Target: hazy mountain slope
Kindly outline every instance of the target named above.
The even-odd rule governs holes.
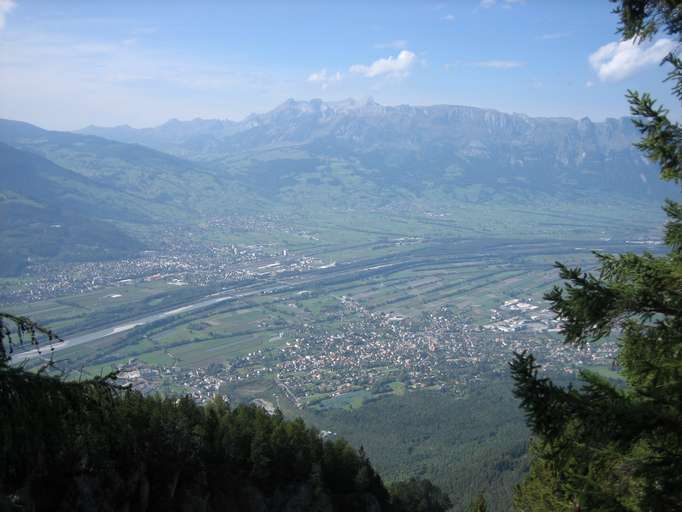
[[[143,244],[124,233],[108,220],[129,222],[134,219],[136,213],[134,207],[126,208],[120,197],[113,197],[109,190],[91,180],[61,167],[37,155],[16,149],[0,143],[0,174],[2,185],[0,192],[0,230],[3,242],[0,252],[0,275],[16,275],[26,266],[29,257],[42,257],[85,260],[115,258],[125,256],[141,249]]]
[[[142,144],[149,147],[181,156],[209,153],[219,146],[220,142],[223,138],[236,132],[239,128],[239,123],[227,120],[220,120],[214,119],[206,120],[198,118],[194,120],[183,122],[176,119],[170,120],[162,125],[152,128],[135,129],[127,125],[109,128],[99,127],[91,125],[79,131],[79,133],[98,136],[122,142]]]
[[[146,246],[157,248],[163,241],[165,228],[180,232],[217,216],[262,208],[257,199],[245,193],[244,188],[224,173],[215,173],[208,168],[137,144],[126,144],[96,137],[41,129],[27,123],[0,120],[0,171],[2,178],[0,185],[1,208],[0,233],[6,242],[0,253],[3,274],[14,275],[24,270],[30,258],[95,261],[129,255]]]
[[[418,191],[429,187],[447,190],[477,185],[485,188],[489,197],[518,190],[556,194],[569,198],[591,192],[612,192],[633,195],[664,195],[670,189],[652,178],[655,171],[632,145],[638,134],[628,119],[593,123],[589,120],[531,118],[527,116],[466,107],[441,106],[427,107],[385,107],[374,103],[343,109],[338,106],[314,102],[287,102],[271,113],[248,120],[249,128],[225,139],[223,149],[226,153],[243,151],[275,145],[300,144],[316,156],[356,160],[368,179],[384,187],[399,186]]]
[[[461,196],[461,189],[478,188],[477,199],[492,199],[525,192],[556,194],[569,199],[596,192],[661,197],[674,191],[654,178],[655,170],[632,145],[638,135],[629,119],[610,119],[596,124],[588,119],[538,118],[470,107],[441,105],[425,107],[406,106],[386,107],[371,101],[361,103],[350,100],[335,102],[289,100],[270,112],[251,116],[238,123],[214,120],[172,121],[157,128],[138,130],[126,128],[125,139],[157,147],[169,147],[157,142],[173,129],[173,151],[198,159],[209,160],[231,166],[239,156],[263,160],[258,156],[273,149],[294,148],[306,158],[343,162],[367,185],[404,188],[418,192],[431,188]],[[110,129],[90,127],[82,131],[116,139],[122,136],[119,128]],[[279,180],[289,182],[296,181],[299,171],[278,171]]]
[[[97,137],[64,132],[44,130],[27,123],[0,119],[0,141],[18,148],[31,151],[115,191],[133,196],[147,210],[150,217],[162,221],[192,219],[198,214],[208,212],[215,213],[247,202],[236,183],[229,182],[197,163],[188,161],[136,144],[127,144]]]

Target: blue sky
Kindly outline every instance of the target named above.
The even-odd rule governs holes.
[[[195,117],[240,119],[250,113],[268,111],[288,98],[307,99],[373,98],[381,104],[462,104],[544,116],[590,117],[595,120],[625,115],[629,112],[623,96],[627,87],[650,91],[673,106],[656,62],[673,46],[664,36],[644,47],[618,42],[617,21],[607,0],[527,0],[375,1],[261,2],[141,1],[129,2],[0,0],[0,117],[23,120],[54,129],[76,129],[89,124],[147,126],[159,124],[170,118],[190,119]]]

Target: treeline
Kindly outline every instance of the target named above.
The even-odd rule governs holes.
[[[56,377],[27,372],[0,362],[0,510],[99,511],[117,510],[210,511],[226,510],[255,511],[335,511],[354,510],[393,511],[446,510],[451,505],[447,497],[429,482],[414,480],[392,486],[392,496],[362,450],[356,451],[343,440],[323,441],[317,431],[307,427],[301,419],[286,421],[280,413],[269,415],[259,407],[241,405],[234,408],[219,398],[203,407],[186,398],[146,397],[137,392],[117,387],[108,378],[69,383]]]

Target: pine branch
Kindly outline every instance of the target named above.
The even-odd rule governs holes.
[[[39,336],[42,335],[46,337],[49,344],[51,352],[54,350],[51,343],[63,342],[63,339],[57,335],[51,330],[40,325],[27,317],[15,315],[10,313],[0,311],[0,364],[5,364],[10,360],[16,344],[15,336],[20,346],[27,342],[36,347],[40,354],[39,341]]]

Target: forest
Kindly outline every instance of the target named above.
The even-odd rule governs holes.
[[[271,415],[258,406],[232,406],[219,398],[201,407],[188,398],[147,397],[117,385],[111,376],[76,383],[10,366],[5,352],[0,359],[0,462],[0,510],[113,510],[176,510],[181,511],[256,510],[385,510],[389,511],[445,510],[451,505],[448,496],[427,481],[413,479],[387,488],[362,450],[357,451],[342,439],[324,441],[317,430],[308,428],[301,419],[285,420],[279,411]],[[27,319],[18,319],[18,332],[35,334],[34,327]],[[3,333],[5,337],[13,320],[3,316]]]

